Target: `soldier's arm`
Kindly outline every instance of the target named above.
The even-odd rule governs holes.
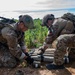
[[[14,55],[16,58],[21,59],[25,58],[25,55],[22,51],[20,47],[18,47],[18,42],[16,32],[15,34],[14,30],[13,30],[8,27],[4,27],[6,28],[3,28],[1,32],[2,32],[3,39],[4,37],[7,41],[7,44],[12,55]]]
[[[21,48],[21,49],[26,56],[29,56],[28,51],[28,50],[25,44],[25,39],[24,41],[25,37],[23,32],[22,35],[20,39],[19,40],[19,44]]]
[[[25,39],[24,41],[25,37],[23,32],[22,35],[22,36],[20,40],[19,41],[20,46],[23,51],[24,52],[28,52],[27,48],[25,44]]]
[[[52,32],[48,31],[48,34],[45,40],[45,44],[49,45],[50,47],[50,43],[51,45],[53,41],[57,38],[58,34],[58,25],[54,25],[53,27],[52,25]]]
[[[45,50],[49,47],[53,46],[51,45],[54,39],[55,39],[53,35],[54,34],[49,33],[48,34],[42,47],[41,48]]]

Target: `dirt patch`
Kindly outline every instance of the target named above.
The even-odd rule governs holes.
[[[45,63],[41,68],[37,68],[27,67],[21,67],[17,66],[16,68],[11,68],[13,69],[9,68],[0,68],[0,75],[15,75],[15,73],[19,70],[23,72],[24,74],[25,75],[75,75],[75,62],[73,62],[65,65],[65,69],[57,70],[49,70],[45,67]]]

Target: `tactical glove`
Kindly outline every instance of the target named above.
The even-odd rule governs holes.
[[[28,53],[26,51],[25,54],[27,57],[25,60],[26,60],[28,64],[32,64],[34,61],[34,59],[30,57]]]
[[[24,60],[28,61],[26,62],[31,65],[32,63],[33,65],[34,59],[29,56],[30,57],[28,57]]]
[[[40,47],[37,54],[40,55],[44,53],[45,52],[44,48]]]
[[[26,51],[25,54],[25,55],[29,57],[29,55]]]

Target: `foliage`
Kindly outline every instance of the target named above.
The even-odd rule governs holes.
[[[42,19],[37,18],[39,19],[34,19],[34,21],[35,29],[29,30],[25,32],[25,42],[27,46],[27,47],[31,48],[36,47],[34,48],[38,47],[42,45],[44,41],[46,36],[47,36],[47,33],[48,31],[46,27],[43,27],[40,25],[42,21],[40,20]]]

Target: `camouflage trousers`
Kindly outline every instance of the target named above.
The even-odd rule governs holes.
[[[68,50],[70,50],[69,57],[70,62],[71,61],[75,61],[75,48],[71,48]]]
[[[12,68],[16,66],[17,64],[16,58],[10,54],[9,49],[5,46],[0,43],[0,67],[8,67]]]
[[[65,34],[60,36],[55,40],[54,44],[55,44],[56,51],[54,53],[54,63],[57,65],[62,65],[64,62],[64,57],[67,51],[67,48],[75,48],[75,34]],[[71,52],[72,52],[72,51],[71,50]]]

